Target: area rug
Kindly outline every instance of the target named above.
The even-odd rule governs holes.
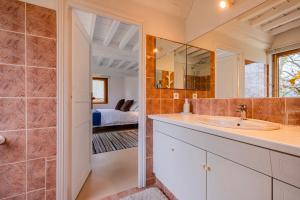
[[[150,188],[137,193],[133,194],[119,200],[168,200],[166,196],[157,188],[153,187],[154,188]]]
[[[132,130],[113,131],[95,134],[93,134],[92,142],[92,146],[93,154],[95,154],[113,151],[124,149],[126,149],[139,146],[138,145],[138,130],[136,129],[130,129]]]

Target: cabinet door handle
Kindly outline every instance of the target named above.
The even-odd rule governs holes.
[[[207,171],[211,171],[211,167],[207,166],[209,165],[204,164],[203,167],[204,170]]]
[[[207,171],[211,171],[211,167],[207,166]]]

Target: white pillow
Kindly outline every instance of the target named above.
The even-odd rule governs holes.
[[[138,102],[134,101],[133,105],[130,107],[130,111],[136,111],[138,108]]]

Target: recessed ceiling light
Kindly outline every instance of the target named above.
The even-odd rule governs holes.
[[[229,6],[227,1],[225,0],[221,0],[219,4],[219,7],[222,9],[224,9],[228,7]]]

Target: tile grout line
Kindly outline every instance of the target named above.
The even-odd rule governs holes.
[[[25,186],[25,198],[26,200],[28,199],[27,195],[28,189],[28,128],[27,124],[28,114],[28,110],[27,103],[28,105],[27,92],[27,75],[28,77],[27,70],[27,35],[26,37],[27,31],[27,1],[25,1],[25,18],[24,16],[25,22],[25,28],[24,32],[25,38],[24,37],[25,43],[25,80],[25,142],[25,156],[26,164],[25,162],[26,168],[25,177],[26,175],[25,181],[26,185]]]

